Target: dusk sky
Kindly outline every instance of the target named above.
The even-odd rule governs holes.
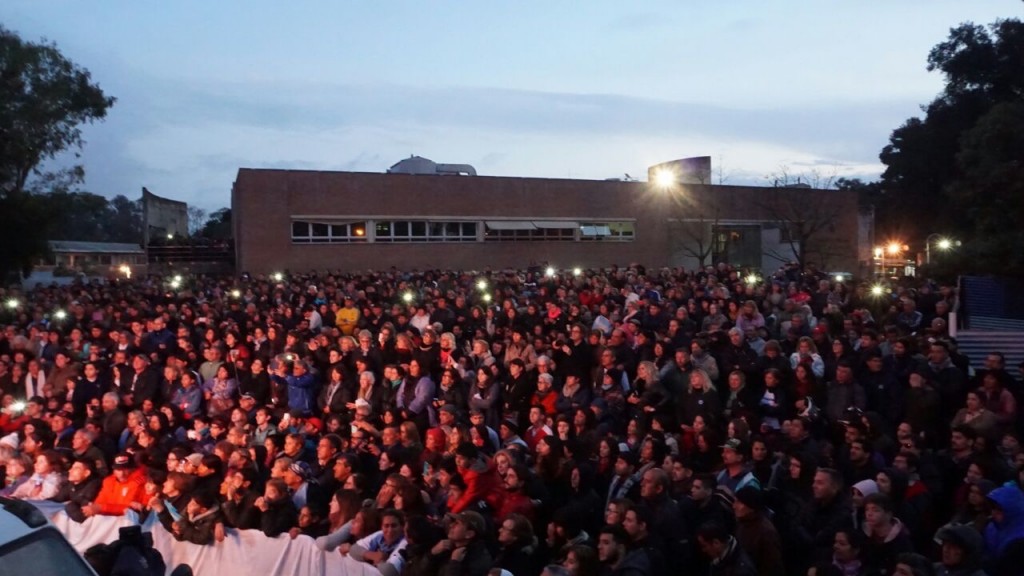
[[[380,172],[412,153],[440,162],[473,164],[481,175],[589,178],[646,177],[646,166],[676,158],[708,154],[727,184],[761,184],[784,165],[791,172],[877,179],[883,169],[877,158],[891,131],[939,92],[943,77],[925,70],[928,51],[962,21],[985,24],[1024,13],[1021,0],[728,1],[434,2],[367,1],[283,2],[255,1],[94,2],[7,0],[0,5],[0,23],[32,41],[46,36],[118,101],[104,122],[88,128],[82,159],[88,176],[83,190],[137,198],[142,188],[210,210],[229,205],[231,186],[239,166]]]

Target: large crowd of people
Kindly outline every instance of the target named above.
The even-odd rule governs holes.
[[[949,316],[959,307],[955,288],[911,280],[887,286],[883,293],[789,266],[764,279],[746,277],[726,264],[693,271],[632,266],[589,270],[443,271],[156,277],[0,292],[0,355],[2,496],[62,502],[75,523],[99,515],[156,518],[176,539],[216,547],[229,530],[260,530],[270,537],[313,538],[322,549],[374,565],[385,575],[805,575],[1019,575],[1024,564],[1024,457],[1020,442],[1020,371],[994,350],[975,371],[948,335]]]

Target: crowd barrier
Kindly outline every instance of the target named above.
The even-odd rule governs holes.
[[[380,576],[380,572],[374,567],[343,556],[336,551],[326,552],[319,549],[312,538],[302,535],[293,540],[286,534],[271,539],[258,530],[228,530],[224,541],[205,546],[175,540],[152,515],[141,525],[143,530],[152,533],[154,546],[162,555],[169,571],[181,563],[189,564],[196,575],[241,574],[265,574],[269,576],[328,576]],[[119,528],[137,524],[133,516],[94,516],[81,523],[74,522],[66,515],[62,504],[49,502],[33,502],[66,537],[75,549],[83,553],[93,545],[111,543],[119,538]]]

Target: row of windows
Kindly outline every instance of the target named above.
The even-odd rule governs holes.
[[[419,242],[479,242],[568,241],[632,241],[635,236],[635,224],[631,222],[605,222],[531,221],[488,221],[484,222],[462,221],[391,220],[357,221],[316,221],[294,220],[292,224],[291,238],[293,243],[354,243],[371,241],[396,243]]]

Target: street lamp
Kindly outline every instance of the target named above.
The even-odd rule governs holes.
[[[934,244],[940,251],[946,251],[955,246],[960,246],[962,242],[943,237],[937,233],[933,233],[928,236],[925,242],[926,264],[930,264],[930,251],[933,239],[939,240]]]

